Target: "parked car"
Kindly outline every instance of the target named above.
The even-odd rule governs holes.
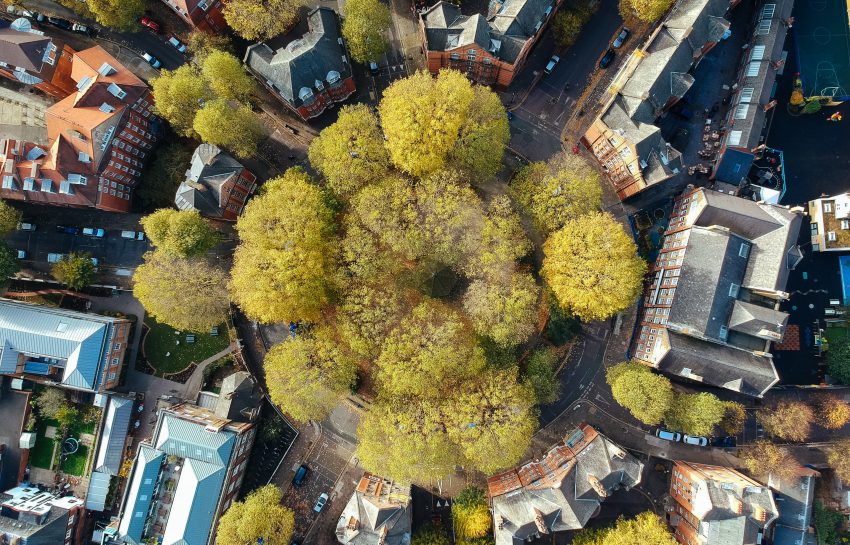
[[[20,259],[26,259],[27,255],[26,251],[24,250],[17,250],[17,258]]]
[[[630,35],[630,30],[624,26],[621,31],[612,43],[612,47],[615,49],[619,49],[623,45]]]
[[[49,23],[59,28],[66,30],[72,30],[72,23],[68,20],[56,17],[48,17],[47,20]]]
[[[84,25],[80,23],[74,23],[73,22],[71,31],[72,30],[79,33],[88,34],[89,31],[87,26]]]
[[[145,27],[154,32],[160,32],[160,26],[157,22],[146,16],[143,16],[139,21],[140,24]]]
[[[726,448],[732,448],[736,446],[737,440],[735,436],[721,436],[719,437],[712,437],[710,443],[712,446]]]
[[[690,445],[703,446],[707,446],[708,442],[707,438],[705,437],[696,436],[684,435],[683,442]]]
[[[160,68],[161,64],[161,63],[157,58],[146,52],[142,54],[142,58],[148,62],[149,64],[155,68]]]
[[[97,268],[99,264],[99,262],[98,258],[92,257],[90,257],[90,259],[94,267]]]
[[[63,259],[64,255],[65,254],[57,253],[49,253],[47,257],[48,264],[49,263],[57,263]]]
[[[6,10],[8,14],[32,18],[34,16],[34,12],[24,9],[18,7],[13,5],[9,5]]]
[[[656,432],[656,436],[664,440],[675,442],[681,441],[681,434],[678,432],[667,431],[669,430],[658,429]]]
[[[136,236],[136,240],[141,241],[145,240],[145,234],[143,231],[139,231]]]
[[[319,497],[314,507],[314,511],[318,513],[323,509],[329,498],[326,493],[322,493]]]
[[[559,62],[560,60],[559,56],[553,55],[549,61],[544,69],[545,74],[551,74],[551,73]]]
[[[64,233],[75,235],[79,234],[80,233],[80,229],[76,227],[69,226],[57,225],[56,227],[57,231]]]
[[[296,486],[300,486],[304,484],[306,478],[309,471],[309,469],[306,465],[302,464],[298,469],[295,474],[292,480],[292,484]]]
[[[374,61],[369,61],[369,66],[370,70],[373,75],[377,75],[379,71],[379,67],[377,63]]]
[[[603,69],[607,68],[612,62],[615,56],[615,52],[613,49],[609,48],[605,54],[601,59],[599,63],[599,68]]]
[[[187,48],[186,44],[182,43],[179,39],[174,36],[171,36],[168,41],[168,43],[177,49],[181,53],[185,53]]]
[[[98,228],[87,227],[82,229],[83,235],[90,236],[99,238],[103,238],[105,233],[104,229]]]
[[[18,230],[25,231],[35,231],[36,229],[36,225],[31,223],[21,222],[19,222],[17,228]]]
[[[135,232],[137,231],[122,231],[121,236],[123,238],[135,240],[144,240],[144,231]]]

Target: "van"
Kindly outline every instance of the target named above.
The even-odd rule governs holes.
[[[306,465],[302,464],[297,470],[294,477],[293,476],[292,484],[296,486],[301,486],[304,482],[309,471],[309,469]]]

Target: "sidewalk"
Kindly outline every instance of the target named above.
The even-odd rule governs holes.
[[[203,383],[203,374],[207,366],[233,352],[236,348],[235,344],[230,344],[227,348],[197,364],[196,367],[184,385],[183,394],[183,398],[194,402],[197,398]]]

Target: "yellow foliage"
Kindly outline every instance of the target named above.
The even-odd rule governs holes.
[[[259,542],[261,538],[264,545],[288,545],[294,529],[294,514],[290,509],[281,505],[282,494],[276,486],[268,485],[253,491],[243,502],[235,501],[220,518],[216,535],[216,545],[253,545]]]
[[[793,90],[790,100],[790,104],[797,106],[803,104],[804,100],[804,94],[798,90]]]

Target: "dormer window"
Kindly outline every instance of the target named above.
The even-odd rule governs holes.
[[[91,78],[89,76],[85,76],[77,83],[76,87],[78,90],[82,90],[86,88],[89,84],[91,82]]]
[[[78,156],[78,160],[83,163],[89,163],[90,161],[90,156],[85,152],[80,151]]]
[[[120,87],[116,83],[111,83],[107,89],[109,93],[118,98],[122,99],[126,96],[126,92]]]
[[[104,62],[98,70],[98,73],[103,76],[108,76],[117,72],[115,68],[108,63]]]
[[[102,112],[106,113],[110,113],[114,112],[115,108],[110,105],[109,104],[104,102],[105,103],[102,103],[99,109]]]

